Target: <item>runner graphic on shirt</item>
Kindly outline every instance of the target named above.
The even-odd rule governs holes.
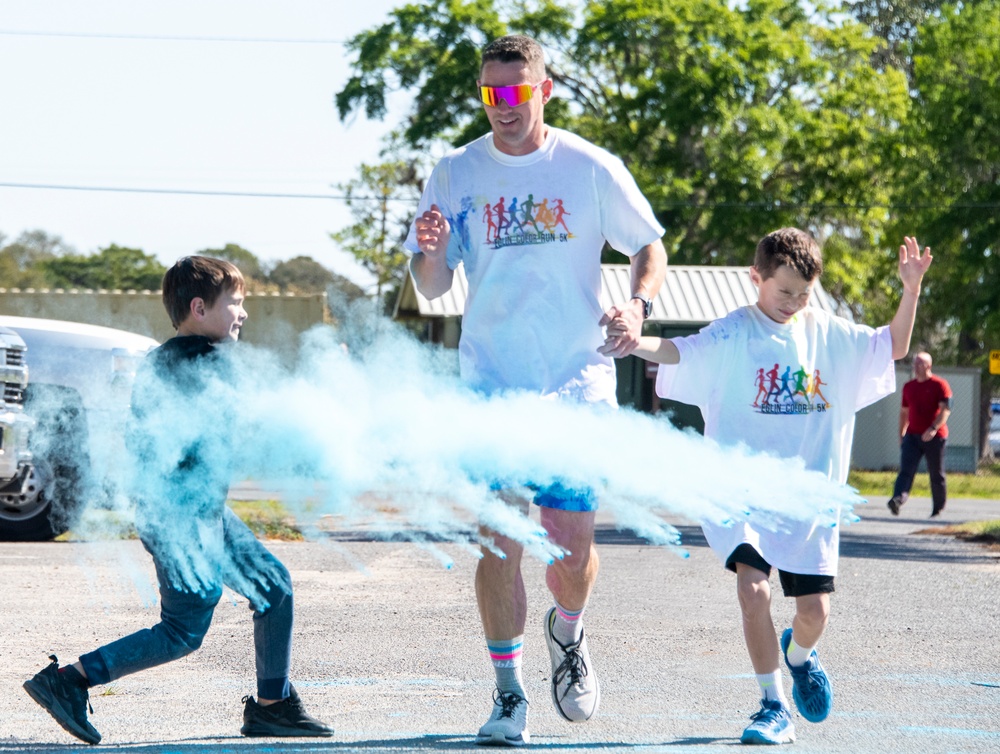
[[[511,229],[516,224],[517,228],[517,232],[521,232],[523,227],[523,223],[518,217],[518,205],[516,197],[512,197],[511,202],[508,208],[508,213],[509,221],[507,227],[506,235],[510,235]]]
[[[519,204],[518,197],[500,197],[494,202],[484,201],[481,218],[485,233],[485,243],[495,248],[568,242],[573,236],[566,220],[571,214],[561,198],[544,198],[537,203],[533,193],[529,193]]]
[[[536,218],[532,214],[535,208],[535,205],[533,201],[533,194],[529,194],[526,200],[522,202],[521,207],[522,216],[521,229],[530,222],[534,228],[536,234],[542,232],[538,226]]]
[[[781,376],[781,390],[779,394],[779,398],[782,394],[787,394],[786,402],[794,402],[794,395],[789,384],[791,377],[791,371],[790,366],[785,368],[785,369]]]
[[[555,227],[555,218],[553,212],[548,206],[548,200],[546,197],[539,205],[535,217],[536,221],[542,223],[546,231],[551,233]]]
[[[502,195],[494,206],[494,211],[496,219],[496,236],[495,240],[499,240],[500,234],[508,230],[510,226],[510,220],[508,216],[505,204],[505,199]]]
[[[791,375],[795,378],[795,383],[793,397],[800,395],[808,401],[809,399],[809,374],[801,365],[798,370]]]
[[[821,391],[819,386],[829,384],[822,381],[820,375],[820,369],[815,369],[813,377],[811,381],[811,394],[814,399],[818,395],[822,400],[825,408],[829,408],[830,404]]]
[[[814,411],[823,412],[830,408],[830,404],[819,388],[826,383],[821,380],[819,369],[815,369],[811,376],[805,366],[798,365],[796,371],[792,373],[791,366],[787,366],[782,370],[780,364],[776,363],[771,369],[757,368],[753,383],[757,393],[751,406],[761,413],[776,415],[804,415]]]
[[[571,214],[565,210],[562,199],[555,199],[556,205],[553,212],[554,216],[554,221],[553,230],[560,225],[569,233],[569,229],[564,220],[565,216]]]
[[[767,400],[768,392],[765,379],[765,373],[763,368],[758,368],[755,383],[758,389],[757,394],[752,405],[756,408],[760,406],[759,402],[762,394],[766,403]]]
[[[488,243],[499,238],[499,232],[496,224],[493,219],[493,207],[487,202],[484,206],[483,220],[487,223],[486,242]]]
[[[763,405],[768,405],[771,401],[772,396],[777,396],[781,393],[778,384],[779,364],[775,363],[773,368],[765,373],[768,379],[768,392]]]

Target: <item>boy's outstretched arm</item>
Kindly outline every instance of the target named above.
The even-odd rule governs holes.
[[[655,363],[666,364],[677,364],[680,360],[678,350],[671,340],[653,336],[641,336],[638,340],[638,345],[631,354]],[[620,311],[614,307],[603,316],[599,324],[603,327],[607,327],[607,333],[605,343],[597,349],[600,354],[618,356],[614,352],[618,349],[621,338],[628,328],[628,323],[620,316]]]
[[[932,261],[930,247],[925,247],[922,255],[916,239],[912,237],[904,237],[904,243],[899,250],[899,275],[903,285],[903,293],[895,315],[889,326],[892,340],[892,359],[897,360],[906,356],[909,350],[922,279]]]
[[[661,364],[678,364],[680,360],[680,354],[675,344],[670,339],[652,336],[644,336],[639,339],[639,345],[632,353],[650,362]]]

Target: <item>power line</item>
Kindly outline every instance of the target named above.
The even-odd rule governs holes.
[[[342,45],[346,44],[345,40],[333,39],[305,38],[230,37],[200,36],[123,34],[72,32],[59,32],[20,30],[0,30],[0,35],[7,36],[46,37],[92,39],[104,39],[134,41],[173,41],[196,42],[251,43],[286,44]]]
[[[418,199],[405,197],[353,196],[325,194],[227,191],[215,190],[89,186],[0,182],[0,188],[34,189],[70,191],[179,195],[296,199],[312,199],[342,201],[397,201],[417,203]],[[778,211],[790,209],[856,210],[882,209],[886,210],[945,209],[979,209],[1000,210],[1000,203],[989,203],[959,202],[948,204],[856,204],[834,203],[789,203],[777,201],[742,202],[707,202],[675,201],[656,203],[659,208],[686,208],[723,209],[727,208],[758,209]]]
[[[417,202],[417,198],[397,197],[376,197],[354,196],[348,197],[344,195],[328,194],[290,193],[207,190],[94,186],[81,186],[50,184],[36,184],[0,182],[0,188],[10,188],[75,191],[148,194],[244,197],[258,198],[313,199],[344,201],[350,200],[354,201],[377,200]]]

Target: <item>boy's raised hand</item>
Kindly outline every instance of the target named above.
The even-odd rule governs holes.
[[[892,359],[897,360],[905,357],[908,352],[912,335],[922,278],[932,262],[932,257],[929,247],[925,247],[922,254],[916,239],[912,237],[904,237],[904,243],[899,250],[899,275],[903,285],[903,292],[895,315],[889,326],[892,339]]]
[[[899,275],[905,290],[915,294],[919,294],[922,279],[933,259],[930,248],[925,246],[922,253],[915,237],[904,237],[904,244],[899,247]]]

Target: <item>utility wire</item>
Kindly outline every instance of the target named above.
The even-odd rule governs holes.
[[[0,182],[0,188],[31,189],[173,195],[220,196],[261,198],[312,199],[343,201],[397,201],[417,203],[418,199],[405,197],[353,196],[326,194],[261,192],[245,192],[214,190],[84,186]],[[957,202],[950,204],[855,204],[833,203],[788,203],[777,201],[739,202],[692,202],[658,202],[658,207],[685,208],[736,208],[776,210],[789,209],[857,210],[878,209],[894,210],[905,209],[979,209],[1000,210],[1000,203]]]
[[[126,187],[82,186],[47,184],[9,183],[0,181],[0,188],[9,188],[78,191],[148,194],[217,196],[267,198],[310,199],[345,201],[379,200],[417,202],[417,198],[395,197],[372,197],[325,194],[227,191],[215,190],[148,188]]]
[[[120,34],[104,33],[31,31],[27,30],[0,30],[0,35],[7,36],[43,37],[152,41],[218,42],[237,43],[294,44],[339,45],[346,44],[345,40],[309,38],[275,38],[253,37],[225,37],[169,35]]]

